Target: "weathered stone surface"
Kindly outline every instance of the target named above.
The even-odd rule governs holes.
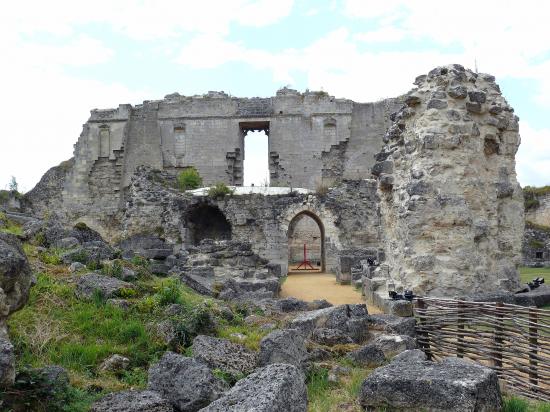
[[[59,365],[50,365],[37,369],[24,370],[17,374],[16,378],[16,382],[24,382],[29,385],[30,385],[45,398],[49,398],[54,397],[66,391],[70,383],[68,371]]]
[[[305,338],[299,330],[295,329],[284,329],[282,330],[275,330],[263,338],[260,343],[259,361],[259,365],[263,366],[276,363],[282,363],[294,365],[301,368],[305,366],[308,355],[305,343]]]
[[[398,361],[377,369],[369,375],[362,385],[359,400],[361,406],[367,410],[375,410],[379,408],[386,408],[404,410],[457,411],[495,411],[500,410],[502,403],[496,372],[488,368],[475,363],[455,358],[447,358],[439,363],[424,361],[406,362]]]
[[[397,362],[422,362],[427,360],[427,356],[422,350],[418,349],[412,349],[410,350],[406,350],[397,355],[393,358],[392,363]]]
[[[33,282],[33,277],[25,254],[18,239],[12,235],[0,232],[0,387],[5,387],[9,386],[13,383],[15,376],[15,358],[13,345],[10,343],[7,332],[6,321],[10,314],[18,310],[27,302],[29,294],[30,288]]]
[[[149,390],[143,391],[125,391],[112,393],[104,397],[92,405],[90,412],[173,412],[174,410],[170,403],[164,399],[157,393]]]
[[[411,350],[417,348],[417,343],[415,339],[409,336],[405,335],[381,335],[376,337],[374,341],[371,344],[381,349],[387,359],[390,359],[402,352],[406,350]]]
[[[383,332],[386,334],[404,335],[413,337],[416,335],[415,326],[417,321],[413,318],[407,318],[386,314],[376,314],[372,315],[369,315],[367,319],[368,327],[370,332],[377,333]]]
[[[133,285],[131,283],[125,282],[113,277],[93,273],[89,273],[78,277],[76,284],[76,294],[78,298],[88,299],[92,298],[95,292],[97,291],[105,298],[112,298],[117,297],[120,292],[124,289],[133,289]]]
[[[353,343],[352,338],[341,331],[337,329],[319,328],[314,330],[310,338],[313,341],[317,343],[322,345],[331,346],[339,344],[344,344]]]
[[[0,387],[7,387],[13,384],[15,377],[15,355],[14,348],[10,341],[6,338],[0,338]]]
[[[211,402],[219,397],[225,388],[223,383],[213,375],[209,368],[202,362],[194,358],[187,358],[172,352],[166,352],[158,363],[150,367],[149,372],[148,389],[156,392],[170,401],[176,410],[182,412],[194,412],[206,406]]]
[[[194,357],[204,362],[213,369],[218,369],[231,374],[234,376],[247,375],[255,369],[258,361],[258,355],[241,345],[233,343],[227,340],[203,335],[199,335],[193,340],[192,351]]]
[[[114,354],[109,357],[102,362],[99,368],[100,370],[112,372],[119,372],[124,370],[128,368],[130,364],[130,360],[123,356],[118,354]]]
[[[264,412],[305,412],[307,408],[307,393],[304,376],[300,369],[292,365],[286,364],[271,364],[241,380],[220,398],[200,411],[205,412],[241,412],[245,411]]]
[[[362,347],[347,354],[346,357],[355,363],[364,367],[371,368],[378,367],[385,363],[386,359],[383,351],[377,345],[369,344]]]
[[[115,250],[110,245],[103,241],[100,240],[96,241],[84,242],[82,245],[66,252],[61,257],[64,263],[69,264],[78,261],[86,264],[94,262],[98,262],[111,259],[115,257]]]
[[[290,322],[290,327],[299,329],[307,335],[312,334],[315,329],[322,328],[335,329],[342,332],[351,338],[354,342],[359,343],[365,339],[368,333],[368,313],[365,305],[342,305],[331,307],[314,311],[302,313]]]
[[[400,125],[402,144],[395,146],[390,140],[384,152],[393,151],[386,161],[393,161],[393,184],[390,190],[380,182],[379,189],[381,212],[389,279],[376,290],[386,297],[390,286],[399,291],[410,289],[417,295],[454,296],[490,290],[513,290],[519,287],[517,269],[523,226],[523,205],[522,192],[516,178],[514,157],[520,141],[517,126],[518,120],[490,76],[479,76],[470,70],[458,69],[454,66],[445,66],[432,71],[411,93],[421,98],[412,116],[395,116],[395,125]],[[492,106],[502,107],[502,111],[495,115],[486,110]],[[451,98],[444,98],[442,93],[435,101],[431,96],[442,91],[447,91]],[[449,110],[430,110],[446,106]],[[413,169],[423,173],[410,174]]]

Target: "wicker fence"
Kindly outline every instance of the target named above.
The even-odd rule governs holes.
[[[427,298],[418,298],[415,302],[415,316],[417,320],[418,342],[429,358],[437,359],[447,356],[454,356],[472,359],[496,370],[501,381],[507,390],[529,397],[550,402],[550,310],[498,303],[473,302],[447,299]]]

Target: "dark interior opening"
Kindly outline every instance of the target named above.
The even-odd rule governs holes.
[[[543,259],[543,252],[541,251],[537,251],[536,254],[535,258],[538,259]]]
[[[226,240],[231,240],[231,226],[230,224],[224,215],[217,207],[206,204],[199,204],[189,212],[187,219],[187,224],[189,231],[189,241],[196,245],[198,245],[203,239]]]

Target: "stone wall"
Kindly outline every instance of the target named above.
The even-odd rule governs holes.
[[[546,266],[550,267],[550,227],[546,226],[538,225],[528,222],[527,221],[525,228],[522,247],[523,265],[531,267],[539,267]]]
[[[532,199],[532,203],[526,203],[525,218],[527,222],[531,222],[535,224],[550,227],[550,187],[546,187],[533,190],[541,192],[539,194],[535,192],[530,196],[526,193],[524,194]],[[528,192],[530,188],[525,188],[524,192]]]
[[[117,218],[117,214],[124,206],[124,193],[137,167],[143,165],[175,174],[186,167],[194,166],[199,171],[205,185],[223,182],[229,185],[243,185],[244,137],[249,130],[263,130],[268,134],[269,158],[264,160],[269,164],[271,186],[303,187],[312,189],[321,184],[335,184],[344,179],[359,179],[369,177],[374,155],[383,145],[381,138],[390,123],[389,114],[399,106],[400,99],[390,99],[374,103],[358,103],[345,99],[338,99],[323,92],[300,92],[284,88],[271,98],[236,98],[221,92],[210,92],[201,96],[182,96],[176,93],[156,101],[145,101],[140,106],[122,105],[115,109],[93,110],[74,148],[74,162],[55,197],[62,196],[63,208],[73,219],[78,217],[92,225],[98,226]],[[103,233],[107,234],[108,228],[102,227]]]
[[[282,273],[287,273],[289,256],[288,237],[289,226],[294,218],[302,214],[313,216],[321,223],[324,243],[323,251],[326,270],[335,273],[339,270],[341,251],[356,248],[378,248],[380,243],[380,221],[377,207],[376,180],[344,181],[342,185],[329,191],[326,195],[319,196],[312,192],[303,194],[288,190],[287,194],[273,195],[250,194],[229,196],[219,199],[182,193],[170,188],[172,178],[167,172],[153,171],[147,168],[140,168],[132,180],[128,192],[121,236],[127,237],[148,231],[162,234],[167,241],[185,248],[192,244],[190,237],[188,219],[198,207],[205,205],[219,209],[231,225],[231,240],[250,242],[255,253],[273,263],[281,265]],[[352,225],[354,230],[349,230]]]
[[[406,105],[393,117],[394,121],[385,136],[386,147],[377,155],[378,162],[373,168],[373,173],[379,177],[382,222],[389,278],[381,288],[412,289],[415,293],[439,296],[451,296],[497,289],[513,289],[519,285],[517,267],[520,262],[520,250],[524,224],[522,192],[516,179],[515,166],[515,155],[519,145],[518,119],[502,96],[493,76],[475,73],[458,65],[435,68],[427,75],[418,77],[414,83],[418,86],[405,97]]]

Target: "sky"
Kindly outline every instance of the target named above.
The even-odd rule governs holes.
[[[271,96],[281,87],[288,86],[300,90],[323,90],[335,96],[366,102],[399,95],[411,89],[414,78],[441,64],[460,63],[467,67],[495,75],[504,94],[520,118],[521,145],[517,157],[518,179],[523,186],[550,184],[550,32],[550,1],[467,0],[451,3],[438,0],[204,0],[200,1],[176,0],[97,0],[90,2],[71,0],[28,1],[19,0],[0,4],[0,94],[0,114],[2,121],[0,140],[0,188],[6,187],[14,175],[22,191],[30,190],[49,168],[69,158],[91,109],[115,107],[122,103],[138,104],[145,100],[159,99],[174,91],[184,95],[202,94],[210,90],[222,90],[238,97]],[[257,138],[257,154],[265,150]]]

